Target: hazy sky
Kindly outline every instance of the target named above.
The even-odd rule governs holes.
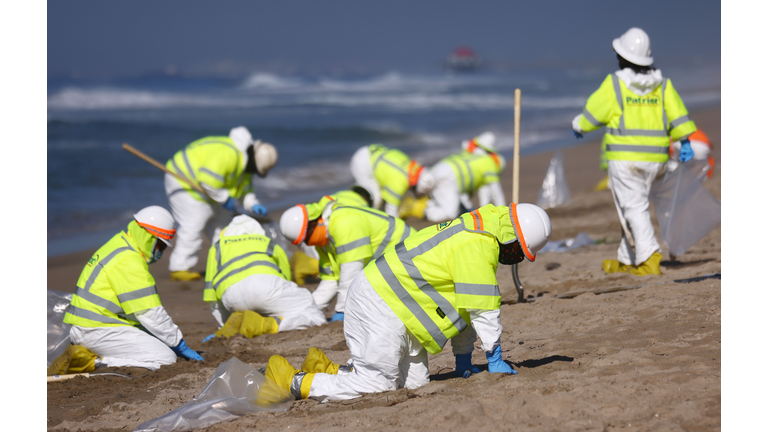
[[[338,0],[224,1],[170,0],[94,1],[75,0],[47,2],[47,75],[132,75],[176,69],[186,74],[236,74],[258,70],[284,72],[362,72],[394,69],[415,71],[434,69],[458,45],[469,45],[491,66],[502,67],[537,64],[570,64],[587,65],[597,62],[614,62],[610,42],[632,26],[641,27],[649,34],[656,63],[689,61],[720,62],[721,19],[720,2],[711,0],[697,1],[646,0],[638,2],[591,0],[523,1],[460,0],[424,1],[356,1]]]

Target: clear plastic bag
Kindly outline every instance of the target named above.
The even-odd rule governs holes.
[[[65,351],[70,342],[69,330],[71,326],[63,322],[64,315],[70,303],[72,297],[72,293],[66,293],[59,291],[47,289],[47,340],[48,344],[47,355],[47,367],[49,367],[54,360]]]
[[[563,164],[563,156],[561,151],[557,151],[551,160],[537,199],[537,205],[544,209],[563,206],[569,203],[570,199],[570,192],[565,178]]]
[[[587,234],[581,231],[576,237],[558,241],[550,241],[538,252],[539,254],[549,252],[564,252],[581,247],[595,244],[595,241]]]
[[[697,164],[684,163],[666,176],[663,182],[654,184],[651,191],[651,199],[654,205],[661,230],[661,239],[669,250],[670,258],[674,259],[682,255],[691,247],[719,225],[721,221],[721,207],[719,202],[702,184],[701,169]]]
[[[191,401],[165,415],[139,425],[133,432],[164,431],[188,431],[206,427],[221,422],[233,420],[245,414],[261,411],[286,411],[295,399],[290,392],[279,387],[255,369],[234,357],[219,366],[201,393]]]

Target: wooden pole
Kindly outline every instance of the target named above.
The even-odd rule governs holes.
[[[513,203],[518,204],[519,202],[519,191],[520,149],[520,120],[521,98],[521,91],[519,88],[514,91],[514,144],[513,167]]]
[[[209,199],[211,199],[204,189],[199,185],[180,175],[171,171],[157,161],[153,158],[149,156],[130,145],[125,142],[122,146],[123,150],[124,149],[165,172],[172,175],[179,180],[189,185],[194,189],[202,194]]]

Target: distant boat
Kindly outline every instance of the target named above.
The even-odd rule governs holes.
[[[471,48],[464,46],[455,49],[448,58],[446,62],[446,67],[452,70],[465,72],[466,71],[472,71],[477,70],[480,66],[480,59]]]

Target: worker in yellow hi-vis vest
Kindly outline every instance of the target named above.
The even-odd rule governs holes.
[[[311,397],[322,401],[351,399],[366,393],[389,391],[401,388],[414,389],[429,383],[428,353],[437,354],[451,338],[458,376],[480,371],[470,360],[478,334],[492,373],[517,373],[502,359],[500,314],[501,297],[496,275],[498,263],[510,265],[526,259],[534,261],[537,252],[546,244],[551,233],[550,219],[544,210],[532,204],[496,206],[489,204],[454,220],[425,228],[368,263],[363,272],[354,279],[349,290],[344,327],[346,342],[351,354],[351,371],[342,372],[326,366],[325,371],[306,367],[310,362],[306,360],[299,372],[283,358],[277,355],[270,357],[265,375],[283,388],[291,390],[296,398]],[[314,356],[311,349],[308,360]]]
[[[604,260],[603,268],[606,273],[625,272],[637,275],[660,275],[661,249],[656,239],[649,212],[649,195],[652,184],[664,176],[669,156],[670,139],[682,141],[679,161],[686,162],[692,158],[693,154],[688,137],[697,130],[683,102],[668,78],[664,78],[660,70],[654,68],[649,36],[640,28],[631,28],[619,38],[613,40],[613,47],[617,54],[620,70],[607,76],[598,90],[589,97],[583,112],[574,118],[572,125],[576,137],[581,138],[583,133],[606,127],[602,145],[607,165],[610,186],[623,230],[622,240],[618,249],[618,260]]]
[[[242,125],[231,130],[229,136],[208,136],[195,141],[176,153],[165,165],[169,170],[199,185],[206,192],[207,197],[170,174],[165,174],[165,186],[172,213],[178,225],[177,241],[168,263],[172,281],[188,281],[202,278],[201,273],[191,270],[198,263],[198,254],[203,244],[203,232],[207,230],[210,239],[218,238],[220,231],[235,215],[249,213],[264,217],[268,211],[258,200],[252,190],[251,175],[255,174],[264,178],[277,162],[278,157],[276,149],[270,144],[253,140],[251,133]]]
[[[370,260],[378,258],[389,248],[404,240],[416,232],[402,220],[372,208],[348,206],[333,201],[326,204],[321,214],[310,214],[311,209],[303,205],[298,205],[289,209],[281,215],[280,226],[282,234],[290,241],[297,245],[303,241],[308,245],[315,246],[319,254],[319,264],[321,276],[321,282],[313,294],[317,306],[324,310],[337,295],[335,311],[331,321],[343,320],[348,287],[351,282]]]
[[[73,344],[83,346],[97,355],[94,366],[104,365],[110,367],[139,367],[155,370],[161,366],[175,363],[178,356],[186,359],[203,361],[202,357],[186,345],[181,332],[161,304],[154,279],[148,270],[148,265],[158,261],[175,234],[174,220],[170,212],[160,206],[150,206],[137,212],[125,231],[119,233],[95,252],[84,268],[77,282],[77,287],[63,321],[71,325],[70,336]]]
[[[210,304],[212,313],[220,327],[224,327],[232,314],[247,311],[255,312],[242,319],[251,320],[247,337],[254,337],[261,334],[304,329],[326,323],[325,317],[314,301],[310,292],[291,281],[290,267],[285,251],[266,234],[264,229],[257,221],[246,215],[239,215],[232,220],[209,250],[205,277],[204,300]],[[232,334],[222,334],[227,337]]]
[[[351,159],[350,168],[356,183],[366,188],[372,195],[373,203],[372,207],[381,210],[382,206],[385,213],[394,217],[398,217],[400,207],[407,192],[411,191],[417,196],[427,195],[435,187],[435,180],[428,170],[400,150],[388,148],[380,144],[373,144],[358,149]]]

